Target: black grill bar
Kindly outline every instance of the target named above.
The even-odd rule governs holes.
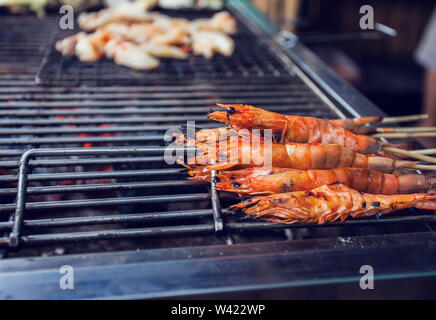
[[[125,164],[136,163],[141,163],[164,162],[164,156],[149,156],[147,157],[138,157],[116,158],[99,158],[77,159],[64,159],[61,164],[58,160],[32,160],[29,164],[30,167],[55,167],[78,166],[101,165]],[[19,161],[0,161],[0,168],[9,169],[17,168],[19,165]],[[30,181],[33,178],[29,178]]]
[[[94,124],[129,124],[153,122],[153,123],[166,122],[173,122],[180,121],[178,122],[195,121],[206,121],[206,115],[175,116],[169,116],[132,117],[126,118],[116,118],[104,117],[84,119],[80,118],[56,119],[42,119],[15,119],[11,120],[7,119],[0,120],[0,127],[28,125],[39,126],[73,125]]]
[[[100,240],[141,238],[155,236],[166,236],[189,235],[199,234],[202,235],[214,233],[214,227],[212,224],[208,225],[196,225],[160,227],[152,228],[130,229],[103,231],[76,232],[72,233],[49,234],[45,235],[32,235],[19,237],[23,244],[40,244],[70,242]],[[0,238],[0,246],[6,244],[8,240],[4,238]]]
[[[199,224],[194,225],[161,227],[121,230],[111,230],[83,232],[48,234],[39,234],[20,237],[20,243],[27,245],[36,245],[54,243],[60,243],[82,241],[120,239],[129,239],[137,237],[169,236],[202,234],[210,234],[215,232],[214,224]],[[289,225],[261,222],[250,222],[226,223],[224,232],[233,233],[278,230],[298,228],[323,227],[321,228],[360,226],[371,225],[375,223],[380,224],[403,223],[421,223],[436,222],[436,217],[433,215],[421,215],[423,216],[382,219],[375,220],[371,219],[356,220],[343,222],[328,223],[320,226],[312,224],[301,224]],[[35,220],[23,223],[32,228],[62,226],[91,225],[95,222],[89,218],[56,219],[53,223],[46,220]],[[136,220],[136,214],[131,216],[95,217],[102,223],[136,222],[143,221],[149,221],[153,219],[153,215],[147,214],[143,217],[139,214]],[[0,239],[0,246],[4,246],[9,244],[9,239],[4,237]],[[0,224],[0,230],[11,228],[11,223]],[[191,213],[193,217],[200,218],[201,213],[198,215],[192,212],[187,212],[188,217]],[[176,219],[182,218],[182,215],[175,213]],[[167,214],[163,214],[154,218],[160,219]],[[172,213],[168,213],[168,218],[172,217]],[[204,212],[205,217],[211,212]]]
[[[173,85],[164,84],[157,86],[150,87],[144,86],[109,86],[111,87],[97,86],[65,87],[46,87],[34,86],[33,81],[30,86],[22,86],[11,88],[0,88],[0,93],[10,94],[23,93],[23,96],[28,96],[32,93],[41,93],[49,97],[54,94],[60,93],[65,94],[70,98],[72,94],[79,93],[87,93],[91,98],[100,97],[103,99],[107,99],[105,95],[101,95],[101,93],[107,94],[112,98],[112,94],[119,94],[124,95],[132,93],[149,93],[163,95],[173,97],[178,95],[178,93],[192,92],[195,94],[201,94],[196,91],[205,91],[209,93],[204,95],[220,95],[220,93],[237,92],[242,90],[249,91],[255,91],[259,90],[266,91],[283,91],[302,90],[310,92],[302,83],[276,83],[272,84],[263,82],[253,83],[248,82],[243,85],[237,82],[233,84],[227,84],[230,82],[219,82],[215,81],[211,83],[201,83],[193,84],[187,83],[182,86],[178,82]],[[29,75],[17,74],[18,75],[0,74],[0,79],[15,79],[32,80],[33,76],[30,71]],[[66,99],[62,95],[61,99]],[[35,94],[34,97],[40,97]]]
[[[100,107],[108,108],[113,107],[139,106],[140,107],[161,106],[165,107],[172,106],[187,106],[182,108],[173,107],[171,110],[153,110],[158,113],[167,112],[184,112],[186,108],[191,111],[204,112],[210,111],[210,107],[202,107],[205,109],[195,108],[191,106],[201,106],[208,105],[214,108],[214,110],[219,110],[215,106],[216,103],[229,104],[241,104],[264,105],[268,105],[272,99],[265,98],[265,94],[262,98],[255,99],[251,98],[216,99],[214,98],[206,100],[197,99],[159,100],[148,100],[102,101],[95,100],[91,101],[48,101],[44,102],[32,101],[20,101],[0,102],[0,109],[21,108],[61,108]],[[282,98],[278,97],[274,99],[275,105],[280,104],[302,104],[306,105],[311,103],[318,104],[320,100],[313,96],[301,97],[294,98],[288,96]],[[150,112],[154,109],[145,109],[146,111]],[[3,110],[1,114],[6,113]]]
[[[71,227],[88,226],[104,224],[117,224],[124,223],[147,222],[174,221],[195,219],[206,218],[212,215],[212,210],[184,210],[182,211],[161,212],[149,213],[141,213],[118,215],[99,216],[66,218],[44,219],[35,219],[23,221],[23,227],[31,229],[35,229],[59,227]],[[13,226],[13,221],[0,223],[0,230],[11,230]]]
[[[141,213],[117,215],[94,216],[88,217],[57,218],[49,219],[35,219],[23,221],[23,226],[27,229],[35,229],[65,227],[90,226],[104,224],[118,224],[123,223],[146,222],[174,221],[196,219],[209,217],[213,214],[212,210],[184,210],[182,211],[161,212],[149,213]],[[285,228],[293,229],[298,228],[325,227],[347,227],[355,225],[389,224],[396,223],[423,223],[436,222],[436,216],[432,215],[416,215],[418,216],[398,217],[392,217],[388,219],[368,219],[350,220],[343,222],[339,222],[327,223],[322,225],[310,224],[303,224],[287,225],[274,223],[253,221],[251,222],[232,222],[226,224],[226,231],[230,232],[266,230]],[[0,230],[11,230],[13,226],[13,220],[6,222],[0,222]],[[233,212],[223,210],[221,213],[225,216],[233,215]]]
[[[87,208],[124,205],[131,205],[155,203],[184,202],[204,200],[210,199],[209,193],[197,193],[193,194],[164,195],[154,196],[124,197],[97,199],[75,200],[48,202],[26,202],[26,211],[43,210],[48,210],[68,208]],[[10,213],[19,208],[19,201],[23,202],[22,198],[17,198],[17,205],[0,205],[0,212],[5,212]],[[19,212],[24,211],[21,208]]]
[[[7,88],[11,87],[24,86],[30,86],[34,84],[35,83],[31,80],[0,80],[0,86],[7,89]]]
[[[31,148],[27,148],[29,149],[0,149],[1,151],[1,155],[4,157],[13,157],[20,156],[25,152],[31,150]],[[145,147],[142,145],[135,145],[129,144],[129,148],[136,149],[141,149]],[[157,148],[162,148],[162,146],[156,145],[154,145],[154,149],[155,147],[157,151],[159,149]],[[1,177],[3,176],[0,176],[0,182],[2,178]]]
[[[69,180],[100,179],[125,178],[151,177],[154,176],[170,175],[179,174],[187,169],[175,168],[168,168],[166,169],[155,169],[133,170],[127,170],[112,172],[103,172],[99,171],[91,172],[58,173],[54,175],[50,173],[48,174],[29,174],[27,180],[30,182],[54,181]],[[17,182],[19,179],[19,177],[11,175],[6,175],[4,176],[0,176],[0,182]]]
[[[15,138],[5,139],[0,139],[0,145],[28,145],[55,144],[73,144],[96,143],[107,143],[111,142],[115,143],[132,142],[147,142],[164,141],[164,135],[146,135],[142,136],[123,136],[119,137],[115,136],[109,137],[80,137],[64,138],[66,137],[58,138],[55,137],[51,138],[36,138],[32,139],[28,138],[14,139]]]
[[[110,133],[123,133],[155,131],[165,131],[169,129],[180,129],[180,125],[149,125],[147,126],[124,126],[102,127],[90,127],[68,128],[30,128],[8,129],[0,129],[0,135],[35,135],[70,134],[76,134],[83,133],[87,134]],[[212,128],[217,127],[218,124],[210,123],[200,125],[203,128]]]
[[[146,126],[133,126],[123,127],[119,126],[109,127],[90,127],[68,128],[36,128],[4,129],[0,129],[0,135],[19,135],[21,134],[26,135],[33,134],[37,135],[60,134],[72,134],[85,133],[89,134],[102,133],[113,133],[136,132],[159,131],[165,131],[169,129],[180,129],[180,125],[150,125]],[[213,128],[217,127],[217,124],[211,123],[201,124],[201,128]]]
[[[216,191],[217,174],[215,170],[211,171],[211,191],[212,208],[214,220],[214,226],[215,234],[217,235],[221,235],[223,231],[224,227],[224,222],[221,216],[221,205],[217,189]]]
[[[31,94],[27,93],[23,94],[0,94],[0,100],[45,100],[49,101],[54,100],[65,100],[69,99],[82,100],[86,99],[101,100],[126,99],[160,99],[177,98],[179,99],[206,98],[217,95],[221,98],[244,98],[249,99],[255,97],[289,97],[302,98],[306,97],[313,98],[311,92],[307,90],[297,89],[290,87],[288,90],[270,91],[266,93],[260,91],[246,92],[240,93],[232,91],[228,92],[207,91],[195,92],[175,92],[153,93],[144,93],[140,92],[92,94],[88,93],[41,93]],[[260,87],[256,90],[275,90],[271,87]],[[4,106],[6,104],[1,103],[0,106]]]
[[[201,184],[199,181],[179,180],[171,180],[167,181],[140,182],[130,183],[123,183],[101,184],[90,184],[82,185],[64,186],[42,187],[27,187],[27,194],[46,194],[67,193],[90,192],[118,191],[123,190],[143,189],[165,187],[169,188],[174,187],[187,186]],[[0,195],[14,195],[18,192],[16,188],[6,188],[4,189],[0,189]]]
[[[121,116],[137,114],[162,114],[171,113],[194,114],[205,114],[211,111],[211,106],[207,107],[193,107],[179,108],[175,107],[170,109],[160,108],[136,108],[110,109],[112,108],[104,109],[97,109],[85,108],[81,109],[59,110],[54,111],[50,110],[24,110],[13,111],[9,110],[5,111],[4,110],[0,111],[0,116],[14,116],[18,117],[29,116],[33,116],[37,117],[44,116],[55,116],[62,115],[67,116],[69,115],[74,116],[97,115],[123,115]],[[328,114],[325,110],[319,110],[315,104],[303,104],[299,105],[295,105],[291,108],[294,114],[298,114],[299,110],[301,112],[325,115]],[[290,112],[290,108],[288,104],[286,104],[279,107],[269,105],[268,110],[275,111],[286,111]],[[62,108],[62,106],[58,106],[58,108]],[[216,110],[213,107],[212,110]]]

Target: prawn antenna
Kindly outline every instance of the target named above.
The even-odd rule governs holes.
[[[232,107],[227,107],[226,110],[226,117],[228,121],[229,127],[237,132],[237,131],[231,124],[230,119],[230,115],[234,113],[235,111],[236,110]]]

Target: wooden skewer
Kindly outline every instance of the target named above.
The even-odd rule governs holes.
[[[384,133],[403,132],[436,132],[436,127],[398,127],[394,128],[388,127],[378,127],[380,128],[376,128],[376,131],[380,133]]]
[[[404,168],[406,169],[410,169],[426,171],[436,171],[436,165],[421,165],[415,164],[417,165],[411,165],[407,167]]]
[[[379,133],[372,135],[372,137],[377,138],[383,138],[390,139],[388,138],[403,139],[419,138],[424,137],[436,137],[436,132],[394,132],[392,133]]]
[[[415,115],[400,116],[394,117],[386,117],[380,122],[383,123],[395,123],[410,122],[415,121],[428,119],[428,114],[417,114]]]
[[[436,148],[432,148],[430,149],[426,149],[416,150],[412,150],[409,152],[420,154],[436,154]]]
[[[436,158],[431,157],[423,154],[419,154],[409,151],[393,147],[388,146],[384,146],[383,149],[388,152],[407,156],[413,158],[428,162],[435,163],[436,163]]]

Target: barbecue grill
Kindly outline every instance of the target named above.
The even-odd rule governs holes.
[[[368,296],[368,292],[359,288],[359,267],[372,264],[380,284],[394,288],[406,278],[410,288],[431,282],[435,273],[434,249],[436,238],[432,228],[435,218],[431,213],[407,211],[392,215],[324,225],[285,225],[255,221],[225,210],[236,198],[216,191],[214,186],[186,180],[183,167],[164,163],[165,142],[163,138],[166,129],[182,127],[188,121],[195,121],[198,128],[215,127],[205,114],[217,103],[245,103],[284,113],[330,118],[338,118],[384,114],[358,92],[332,72],[291,34],[280,31],[245,1],[229,1],[226,8],[239,20],[235,54],[231,58],[216,57],[211,60],[195,57],[182,61],[165,61],[156,71],[140,73],[104,61],[91,65],[64,59],[53,48],[53,42],[69,33],[58,29],[57,16],[50,16],[42,20],[28,16],[11,17],[4,15],[0,20],[0,244],[0,298],[115,298],[206,297],[239,297],[242,291],[246,297],[309,297],[316,291],[320,297]],[[70,264],[75,270],[75,290],[59,289],[59,267]],[[211,15],[210,11],[185,12],[168,14],[195,18]],[[372,297],[386,293],[380,288]]]

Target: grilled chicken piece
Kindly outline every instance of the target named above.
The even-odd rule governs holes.
[[[186,59],[188,55],[182,48],[175,46],[168,45],[164,44],[151,43],[147,44],[140,45],[140,49],[152,56],[154,57],[167,58],[182,59]]]
[[[81,32],[63,39],[56,42],[55,46],[57,51],[59,51],[63,56],[67,56],[67,57],[75,55],[76,46],[78,37],[82,34],[85,34]]]
[[[125,41],[121,41],[117,39],[112,39],[106,46],[106,56],[114,59],[115,63],[138,70],[149,70],[157,68],[159,65],[159,61],[151,56],[147,53],[141,47],[130,42]]]
[[[124,3],[118,6],[111,8],[104,9],[97,12],[85,13],[81,13],[78,18],[78,22],[81,28],[88,31],[95,30],[98,28],[113,22],[152,22],[156,19],[163,16],[162,14],[148,12],[145,5],[134,2],[132,3]]]
[[[208,59],[211,59],[215,53],[219,53],[225,56],[231,56],[234,50],[234,42],[232,38],[220,32],[212,31],[197,31],[191,34],[192,38],[192,47],[194,54],[198,55],[202,55]]]
[[[192,21],[190,27],[190,32],[193,33],[199,31],[216,31],[221,32],[232,35],[236,33],[237,29],[236,25],[236,21],[227,11],[223,11],[215,14],[212,18],[208,19],[197,19]]]
[[[60,53],[65,56],[69,56],[76,55],[81,61],[90,62],[94,62],[98,60],[105,55],[105,50],[104,48],[107,41],[104,37],[104,33],[100,31],[92,34],[87,34],[83,32],[73,35],[57,42],[55,46]]]
[[[140,44],[148,42],[171,45],[184,45],[189,44],[189,39],[188,28],[185,23],[184,19],[170,19],[165,18],[161,19],[158,19],[151,23],[146,23],[148,22],[130,24],[122,22],[112,23],[98,29],[99,30],[105,30],[112,37],[116,37],[131,41]]]
[[[82,61],[89,62],[94,62],[102,58],[105,54],[105,47],[109,39],[105,32],[101,31],[97,31],[94,33],[89,35],[84,33],[79,33],[77,39],[76,49],[75,49],[77,57]]]
[[[84,14],[79,15],[79,23],[85,30],[96,30],[89,34],[82,32],[59,41],[56,44],[56,49],[64,56],[76,55],[81,61],[94,62],[100,59],[105,55],[114,59],[116,63],[137,69],[146,70],[155,68],[160,64],[154,57],[160,57],[182,59],[187,59],[187,49],[190,44],[195,54],[202,55],[210,59],[216,52],[230,57],[234,50],[234,41],[226,33],[233,34],[236,30],[236,22],[226,11],[214,15],[211,19],[199,19],[191,23],[186,19],[181,18],[177,19],[160,14],[146,12],[140,4],[132,3],[102,10],[96,13]],[[129,62],[129,58],[134,60]]]

